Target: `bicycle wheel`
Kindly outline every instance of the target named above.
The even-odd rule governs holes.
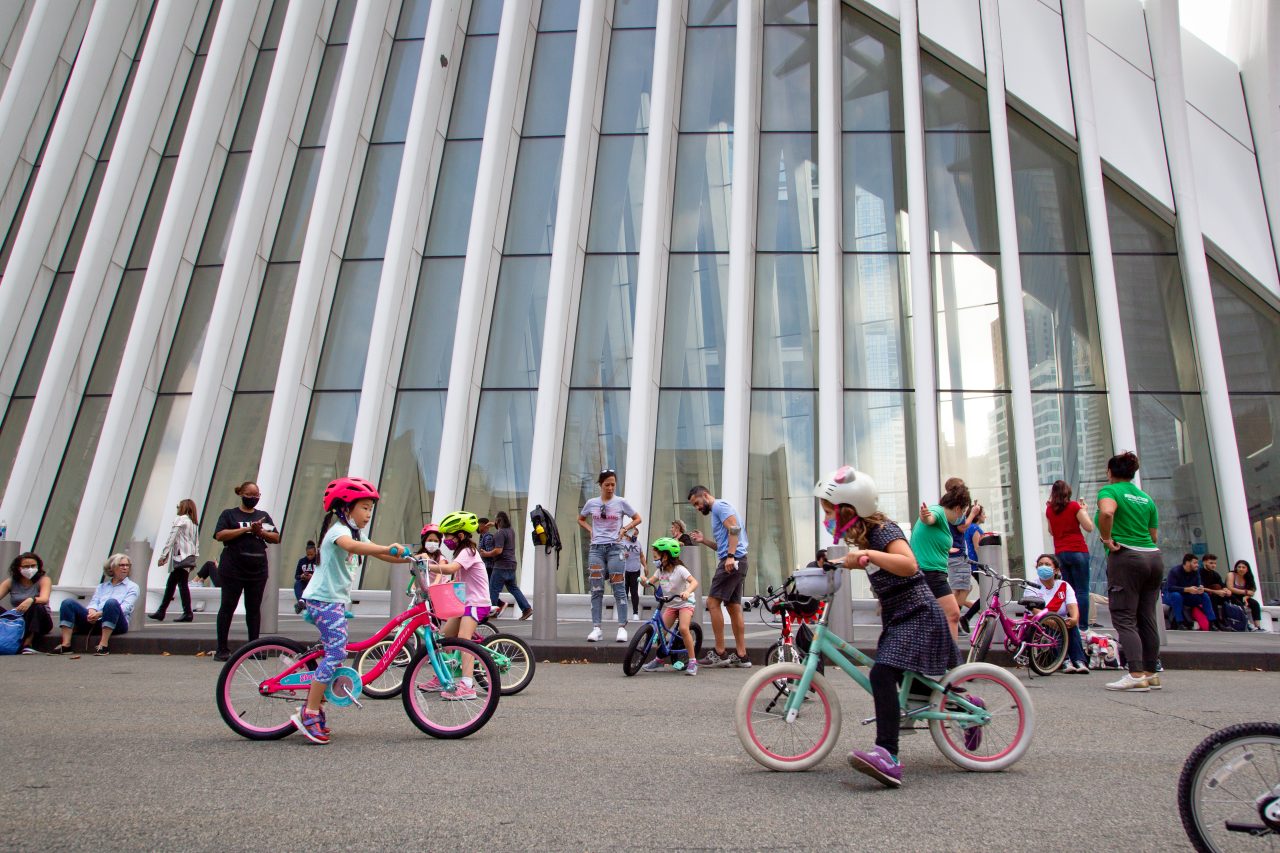
[[[996,618],[988,616],[984,618],[974,642],[969,649],[966,662],[973,663],[984,661],[989,651],[996,627]]]
[[[499,634],[501,630],[486,621],[477,624],[473,634],[473,639],[483,644],[488,639]]]
[[[407,715],[420,730],[436,738],[453,739],[465,737],[483,727],[492,716],[498,704],[502,683],[496,666],[484,647],[472,641],[458,638],[440,638],[437,651],[441,657],[464,652],[475,658],[474,683],[477,698],[465,700],[447,700],[439,690],[438,675],[435,671],[426,647],[420,649],[408,668],[401,696]],[[461,673],[450,672],[455,679]],[[451,670],[458,665],[449,663]],[[491,689],[491,685],[497,685],[497,690]]]
[[[623,663],[624,675],[633,676],[639,672],[641,667],[650,659],[654,650],[654,628],[653,624],[645,623],[631,638]]]
[[[1029,747],[1034,732],[1035,716],[1030,696],[1016,676],[1001,667],[985,663],[973,663],[959,666],[944,677],[943,685],[962,689],[964,698],[971,702],[980,703],[992,715],[988,723],[980,727],[972,727],[949,721],[929,720],[929,728],[935,744],[945,757],[961,768],[976,771],[996,771],[1005,769],[1019,760]],[[930,700],[931,710],[942,711],[949,701],[943,692],[935,691]]]
[[[531,682],[535,673],[536,663],[532,648],[522,639],[513,635],[499,633],[489,637],[482,642],[485,648],[497,655],[501,655],[506,661],[506,665],[499,664],[501,679],[500,691],[503,696],[515,695],[525,689]]]
[[[273,636],[258,639],[239,648],[223,666],[216,683],[215,696],[218,709],[224,721],[235,733],[252,740],[272,740],[282,738],[296,730],[289,718],[305,702],[307,689],[288,691],[265,696],[258,690],[261,684],[288,669],[307,651],[308,646],[284,637]],[[308,662],[307,669],[315,669],[316,662]]]
[[[1067,654],[1068,638],[1066,621],[1056,614],[1046,614],[1034,627],[1028,629],[1029,642],[1048,645],[1030,649],[1029,665],[1037,675],[1048,676],[1060,668]]]
[[[411,636],[383,673],[375,680],[365,683],[362,694],[374,699],[382,699],[391,698],[399,694],[403,683],[404,673],[416,653],[418,644],[416,636]],[[363,679],[382,659],[391,650],[394,640],[388,639],[374,645],[360,654],[356,662],[356,668]]]
[[[735,725],[738,736],[747,753],[761,765],[775,771],[802,771],[817,765],[829,754],[838,739],[841,723],[841,707],[823,675],[814,674],[807,699],[794,720],[787,721],[784,704],[804,673],[804,667],[793,663],[778,663],[755,672],[745,683],[738,696],[735,707]]]
[[[1178,783],[1178,807],[1183,827],[1196,850],[1207,853],[1235,850],[1260,850],[1280,846],[1280,723],[1253,722],[1230,726],[1212,734],[1198,745],[1185,762]]]
[[[690,623],[690,630],[694,643],[694,659],[700,658],[703,644],[703,635],[701,625],[696,621]],[[683,639],[677,627],[675,634],[671,649],[673,653],[678,653],[684,651],[684,644]]]
[[[786,663],[803,664],[804,656],[794,644],[784,644],[779,640],[770,646],[766,655],[766,667],[778,663]]]

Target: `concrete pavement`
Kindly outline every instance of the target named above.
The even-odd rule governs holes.
[[[1115,695],[1102,690],[1103,674],[1032,681],[1038,732],[1028,756],[1005,774],[966,774],[947,763],[924,732],[902,738],[906,786],[887,791],[848,769],[844,754],[874,738],[857,720],[871,714],[870,698],[845,678],[835,682],[845,713],[838,749],[815,770],[796,774],[769,773],[746,757],[734,733],[730,709],[747,672],[707,669],[694,678],[670,673],[625,678],[618,666],[540,664],[533,684],[519,696],[503,698],[490,725],[463,741],[434,741],[412,727],[398,699],[332,712],[333,743],[319,748],[295,736],[267,744],[242,740],[221,723],[212,698],[218,666],[206,658],[115,655],[74,659],[34,656],[1,659],[0,715],[7,723],[0,751],[7,816],[5,848],[15,850],[199,850],[396,849],[540,850],[690,849],[1189,850],[1177,819],[1174,790],[1181,763],[1199,741],[1217,727],[1254,719],[1274,719],[1274,675],[1230,672],[1169,672],[1161,693]]]

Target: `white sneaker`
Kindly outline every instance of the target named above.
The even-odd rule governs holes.
[[[1139,692],[1149,692],[1150,689],[1145,678],[1135,678],[1127,672],[1123,677],[1116,681],[1105,685],[1105,689],[1116,691]]]
[[[619,626],[616,637],[616,642],[621,643],[627,642],[628,638],[628,633],[625,627]]]
[[[589,634],[587,638],[587,642],[597,642],[601,640],[603,636],[602,630],[599,626],[595,626]]]

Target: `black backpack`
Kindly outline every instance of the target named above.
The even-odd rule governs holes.
[[[556,552],[558,566],[562,542],[554,517],[538,503],[530,513],[530,528],[533,545],[545,548],[545,553],[550,554],[553,548]]]

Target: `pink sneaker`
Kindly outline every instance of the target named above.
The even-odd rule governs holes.
[[[423,692],[442,692],[442,686],[438,678],[434,674],[429,681],[423,684],[419,685],[419,690]]]
[[[453,689],[441,692],[441,697],[446,700],[452,701],[463,700],[472,700],[477,698],[477,694],[474,688],[460,681]]]

